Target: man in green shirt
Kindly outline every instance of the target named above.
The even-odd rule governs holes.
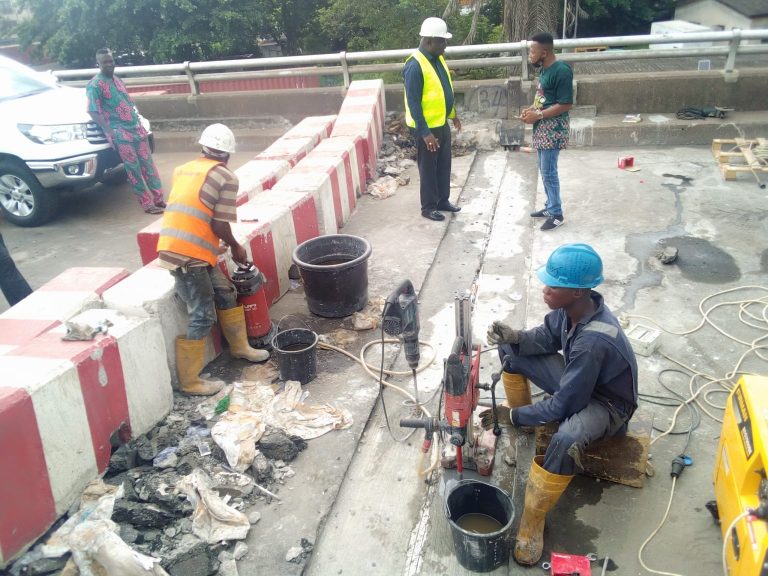
[[[533,124],[532,146],[537,150],[539,171],[546,194],[545,208],[531,213],[532,218],[547,218],[540,230],[551,230],[563,224],[564,219],[560,196],[560,187],[557,162],[560,150],[566,148],[569,140],[569,111],[573,105],[573,73],[569,64],[557,60],[554,51],[554,43],[552,35],[547,33],[538,33],[532,37],[528,56],[530,64],[540,69],[538,85],[533,105],[523,110],[521,116],[524,123]]]

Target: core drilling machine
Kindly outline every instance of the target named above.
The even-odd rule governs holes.
[[[445,468],[456,468],[460,478],[465,468],[474,469],[481,475],[491,475],[497,440],[501,433],[496,414],[495,387],[500,378],[500,373],[493,373],[491,385],[479,383],[480,357],[480,346],[473,348],[472,341],[471,318],[473,292],[467,291],[462,295],[457,295],[455,301],[456,334],[450,354],[444,362],[444,374],[441,384],[443,391],[440,404],[444,418],[408,418],[399,420],[401,427],[424,428],[425,436],[422,451],[427,454],[431,447],[435,432],[448,435],[449,439],[441,456],[441,465]],[[478,405],[480,389],[491,391],[494,425],[492,431],[475,430],[473,423],[473,414]]]

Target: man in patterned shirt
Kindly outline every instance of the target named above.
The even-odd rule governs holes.
[[[204,130],[199,140],[202,147],[202,156],[177,168],[174,173],[173,185],[163,219],[158,246],[160,265],[170,270],[175,280],[176,292],[185,303],[189,313],[189,323],[185,337],[176,337],[176,362],[181,392],[192,395],[213,395],[223,387],[223,382],[202,379],[199,374],[204,365],[205,340],[218,317],[222,332],[229,344],[231,356],[261,363],[269,358],[269,352],[251,348],[248,341],[243,307],[237,304],[235,288],[218,266],[218,257],[221,252],[220,240],[228,246],[233,260],[239,264],[246,265],[248,261],[246,250],[233,236],[229,223],[237,221],[236,200],[239,186],[238,177],[226,166],[230,156],[235,150],[235,138],[230,129],[222,124],[212,124]]]
[[[529,61],[533,66],[540,69],[539,81],[533,105],[522,111],[521,118],[526,124],[533,124],[533,132],[532,145],[537,151],[539,171],[546,194],[546,200],[544,208],[529,214],[535,218],[547,218],[540,230],[551,230],[563,224],[564,219],[560,197],[560,187],[558,171],[558,158],[560,150],[566,148],[569,140],[569,111],[573,105],[573,71],[567,63],[557,60],[554,51],[554,43],[552,35],[545,33],[538,33],[532,37],[528,55]]]
[[[115,62],[110,49],[102,48],[97,51],[96,56],[100,71],[86,86],[88,101],[88,112],[95,122],[101,127],[110,143],[117,152],[122,160],[129,180],[142,208],[149,214],[161,214],[166,205],[163,199],[162,186],[157,169],[152,159],[147,133],[141,123],[134,103],[121,80],[114,74]]]

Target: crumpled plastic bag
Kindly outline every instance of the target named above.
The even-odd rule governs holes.
[[[236,471],[241,473],[248,469],[253,461],[256,451],[256,443],[264,434],[266,427],[264,420],[258,413],[250,411],[235,412],[226,412],[213,427],[211,431],[213,439],[223,450],[230,466]]]
[[[339,328],[326,335],[327,334],[319,335],[319,341],[331,345],[345,349],[358,340],[357,334],[353,331],[342,328]]]
[[[109,327],[113,326],[112,322],[106,319],[93,326],[86,323],[71,321],[65,321],[66,333],[61,339],[65,341],[89,341],[94,339],[97,334],[101,333],[107,335]]]
[[[354,313],[352,317],[352,329],[358,331],[374,329],[378,327],[380,323],[385,300],[382,296],[370,299],[365,309]]]
[[[332,430],[344,429],[350,427],[353,422],[352,414],[347,410],[334,407],[328,404],[322,405],[308,405],[303,403],[303,392],[299,381],[286,381],[284,392],[277,395],[266,411],[265,420],[269,425],[282,429],[287,433],[298,436],[305,440],[316,438]]]
[[[99,479],[90,483],[85,489],[81,499],[80,509],[63,524],[41,548],[45,557],[59,557],[69,551],[72,555],[64,571],[74,572],[73,563],[81,576],[168,576],[167,572],[160,566],[160,560],[139,553],[133,550],[119,536],[119,526],[111,520],[115,499],[123,497],[123,486],[110,486]]]
[[[379,199],[385,199],[394,195],[396,192],[399,185],[397,179],[388,175],[379,178],[374,182],[368,185],[368,194],[374,198]]]
[[[228,540],[240,540],[245,539],[250,528],[250,523],[247,516],[229,505],[212,489],[213,481],[204,471],[198,468],[193,470],[190,474],[182,478],[177,484],[177,490],[183,492],[195,507],[192,517],[192,530],[195,535],[210,544]]]

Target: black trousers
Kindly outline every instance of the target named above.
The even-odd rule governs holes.
[[[451,157],[451,132],[448,123],[442,126],[430,130],[438,141],[440,147],[434,152],[430,152],[427,148],[423,138],[414,135],[417,148],[417,162],[420,178],[420,191],[421,211],[432,211],[449,200],[450,192]]]
[[[0,236],[0,289],[11,307],[28,296],[32,291],[29,285],[17,268],[5,245],[1,233]]]

